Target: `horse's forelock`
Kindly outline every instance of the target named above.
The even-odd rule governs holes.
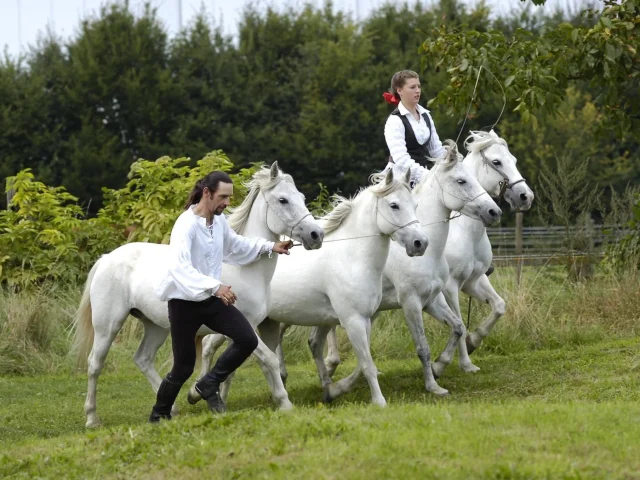
[[[500,144],[508,148],[507,142],[502,138],[490,132],[480,131],[471,131],[464,144],[466,150],[470,152],[478,152],[487,148],[495,144]]]

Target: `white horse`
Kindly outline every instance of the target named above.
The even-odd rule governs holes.
[[[81,355],[91,349],[88,361],[88,389],[85,405],[88,428],[101,424],[95,409],[97,382],[109,348],[130,313],[144,324],[144,336],[133,359],[157,393],[161,380],[154,366],[156,353],[169,334],[168,306],[155,295],[152,288],[152,280],[166,262],[169,246],[149,243],[132,243],[120,247],[99,259],[90,271],[75,321],[76,333],[74,342]],[[311,215],[305,205],[303,196],[296,188],[291,176],[281,173],[276,162],[270,167],[256,172],[249,184],[250,190],[245,200],[230,216],[229,223],[236,232],[249,237],[258,236],[275,241],[282,235],[288,235],[299,241],[308,249],[320,248],[325,233]],[[224,265],[222,279],[225,284],[232,285],[238,297],[237,306],[249,320],[255,324],[256,319],[263,319],[266,314],[270,295],[269,284],[276,267],[278,254],[271,258],[264,256],[252,264],[240,267]],[[260,340],[255,354],[264,370],[274,398],[283,409],[292,407],[279,375],[270,373],[279,366],[277,356]],[[202,335],[213,332],[203,326],[200,331]]]
[[[480,328],[466,337],[467,354],[476,349],[498,319],[504,313],[505,303],[491,287],[486,273],[492,260],[491,246],[486,231],[485,223],[467,215],[463,215],[451,222],[444,252],[449,269],[449,277],[443,289],[443,293],[449,306],[455,313],[457,317],[461,316],[458,298],[458,290],[462,287],[465,292],[484,302],[488,302],[492,307],[492,313]],[[488,132],[471,132],[465,143],[468,154],[464,163],[485,191],[498,198],[504,197],[513,209],[528,210],[534,197],[516,166],[517,160],[510,152],[505,141],[492,131]],[[340,361],[334,329],[327,336],[329,350],[325,362],[328,374],[332,376]],[[429,253],[434,253],[434,234],[429,235],[433,242]],[[436,371],[441,374],[444,365],[435,365]],[[419,344],[424,334],[418,325]],[[437,298],[437,305],[442,305],[442,293]],[[282,366],[282,375],[286,380],[286,368]],[[469,365],[463,358],[463,370]],[[433,386],[433,392],[444,393]],[[280,349],[279,354],[283,365],[283,355]],[[312,342],[317,333],[313,332],[311,336]],[[425,370],[425,381],[429,372]],[[412,328],[415,343],[416,337]]]
[[[418,204],[417,217],[426,230],[430,245],[425,255],[414,259],[408,258],[396,248],[392,247],[384,269],[383,282],[383,298],[377,312],[401,308],[413,339],[417,354],[422,363],[426,390],[437,395],[445,395],[449,392],[437,384],[433,374],[439,375],[452,360],[457,346],[460,357],[460,366],[464,371],[473,372],[480,370],[470,361],[464,341],[466,330],[460,316],[450,309],[441,293],[449,275],[449,267],[444,256],[452,211],[457,211],[485,224],[498,222],[502,212],[464,163],[453,142],[448,141],[455,151],[446,162],[438,164],[431,170],[425,173],[413,192]],[[311,334],[310,345],[328,401],[349,390],[359,374],[358,369],[350,376],[333,384],[322,356],[328,328],[319,327]],[[425,335],[422,314],[423,310],[451,327],[451,334],[445,349],[432,365],[430,348]],[[280,290],[277,286],[279,277],[276,271],[273,286],[274,297],[278,298]]]
[[[477,349],[499,319],[505,312],[506,304],[493,288],[486,273],[493,259],[492,250],[485,225],[468,217],[459,219],[452,223],[445,251],[445,255],[450,269],[450,276],[443,292],[450,307],[459,315],[461,314],[458,294],[460,290],[483,303],[488,303],[492,310],[486,320],[473,332],[465,338],[469,354]],[[512,209],[526,212],[531,206],[535,196],[516,167],[517,159],[510,153],[507,143],[492,130],[488,133],[480,131],[471,133],[464,144],[468,152],[465,163],[475,174],[483,187],[488,191],[495,191],[496,182],[500,184],[501,190],[497,196],[505,198]]]
[[[350,200],[342,199],[324,219],[323,225],[327,234],[323,249],[316,252],[293,251],[291,256],[280,261],[272,282],[272,301],[269,317],[258,327],[262,338],[274,351],[279,343],[279,323],[311,326],[316,325],[332,326],[339,324],[345,329],[358,358],[358,368],[362,370],[369,384],[373,403],[382,406],[387,404],[377,381],[377,371],[370,352],[370,318],[376,311],[382,297],[382,274],[391,242],[406,257],[424,255],[428,240],[415,216],[416,204],[409,187],[409,171],[401,181],[394,180],[394,171],[373,175],[374,185],[367,188]],[[208,362],[213,350],[226,340],[222,335],[212,335],[205,338],[203,352],[203,365]],[[228,394],[228,386],[220,394]]]

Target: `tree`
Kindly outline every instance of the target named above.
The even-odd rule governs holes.
[[[640,23],[640,4],[635,0],[624,0],[620,2],[605,0],[602,11],[589,9],[584,14],[587,25],[577,27],[566,22],[537,34],[518,28],[509,39],[499,30],[482,31],[461,28],[455,29],[444,26],[437,28],[434,35],[424,41],[421,51],[427,64],[447,71],[450,75],[449,85],[435,98],[436,103],[448,105],[450,114],[459,114],[465,111],[470,101],[479,69],[484,66],[503,81],[509,103],[525,123],[532,122],[535,129],[539,117],[553,116],[564,99],[567,87],[578,81],[584,81],[597,95],[595,103],[604,114],[602,128],[615,130],[620,137],[625,131],[640,132],[638,112],[640,108],[639,83],[640,68],[638,27]],[[487,97],[487,92],[499,91],[493,77],[486,75],[481,77],[475,103],[476,109]]]

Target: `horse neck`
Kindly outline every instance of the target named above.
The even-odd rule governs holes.
[[[383,270],[389,250],[390,237],[383,235],[378,235],[381,233],[377,222],[377,197],[369,192],[364,192],[353,201],[351,212],[347,216],[339,227],[329,235],[337,239],[360,237],[365,237],[343,242],[341,242],[348,246],[350,259],[357,261],[361,259],[370,265]]]
[[[242,235],[249,238],[260,237],[272,241],[278,241],[278,235],[274,234],[267,226],[267,215],[275,215],[272,211],[268,211],[267,204],[262,194],[260,192],[254,202],[251,209]]]
[[[262,194],[259,193],[253,204],[242,235],[249,238],[261,237],[267,240],[275,242],[280,238],[270,230],[267,225],[267,215],[274,215],[272,211],[267,212],[267,204]],[[245,266],[238,268],[248,269],[255,273],[256,269],[260,271],[264,281],[270,282],[274,274],[277,262],[278,255],[267,256],[263,255],[257,261]]]
[[[486,228],[481,220],[471,218],[465,215],[462,215],[454,221],[457,223],[457,228],[464,228],[473,239],[478,240],[486,233]],[[485,167],[480,152],[472,152],[467,155],[464,160],[465,164],[476,179],[479,179],[480,169]]]
[[[425,257],[432,258],[438,258],[443,256],[449,231],[449,225],[448,220],[451,214],[451,210],[444,205],[442,201],[443,196],[439,185],[435,177],[435,172],[433,172],[428,180],[429,183],[423,187],[418,198],[417,217],[420,222],[426,230],[429,246],[426,251]]]

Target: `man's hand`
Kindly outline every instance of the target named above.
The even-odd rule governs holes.
[[[222,300],[225,305],[234,305],[237,298],[236,294],[232,291],[230,286],[221,285],[217,290],[214,295]]]
[[[282,241],[276,242],[272,250],[275,253],[290,255],[289,249],[293,248],[293,243],[292,239],[287,241]]]

